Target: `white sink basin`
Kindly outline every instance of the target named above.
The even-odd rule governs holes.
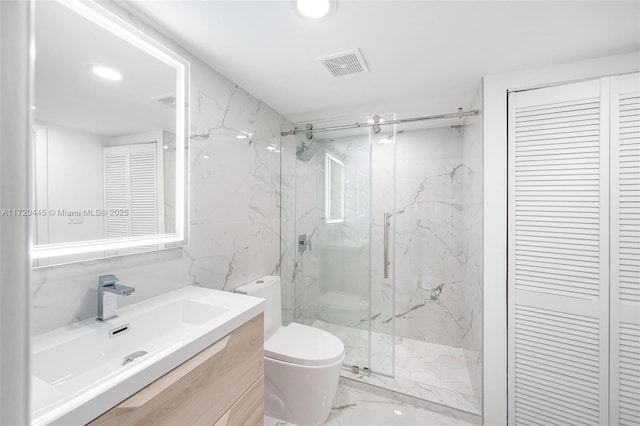
[[[34,337],[32,364],[32,424],[84,424],[139,390],[263,311],[265,301],[253,297],[197,287],[187,287],[118,310],[118,317],[102,323],[92,319]],[[124,363],[125,357],[135,353],[129,362]]]

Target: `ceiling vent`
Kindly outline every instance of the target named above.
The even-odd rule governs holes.
[[[339,77],[364,72],[369,72],[365,61],[359,49],[348,51],[333,55],[317,58],[324,64],[334,77]]]
[[[158,97],[153,97],[152,99],[164,105],[175,109],[176,107],[176,96],[172,94],[165,94],[167,95],[156,96]]]

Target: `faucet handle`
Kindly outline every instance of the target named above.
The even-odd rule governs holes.
[[[120,280],[115,275],[111,274],[108,274],[106,275],[100,275],[98,278],[99,286],[101,287],[107,285],[113,285]]]

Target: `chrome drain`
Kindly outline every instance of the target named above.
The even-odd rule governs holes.
[[[122,364],[123,366],[146,354],[147,354],[147,351],[137,351],[126,356],[123,360]]]

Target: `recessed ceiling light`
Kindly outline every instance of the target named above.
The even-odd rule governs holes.
[[[300,14],[307,18],[314,19],[319,19],[327,16],[332,9],[335,9],[335,0],[295,0],[296,8]]]
[[[119,81],[123,79],[123,75],[119,72],[111,68],[105,66],[99,65],[92,65],[91,69],[93,73],[103,78],[114,81]]]
[[[382,144],[388,144],[393,143],[393,140],[389,138],[383,138],[379,140],[379,143]]]
[[[241,134],[242,135],[237,135],[236,138],[239,139],[246,139],[247,137],[247,135]]]

